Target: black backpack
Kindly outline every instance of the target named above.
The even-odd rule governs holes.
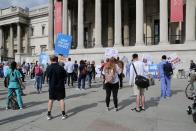
[[[169,76],[173,75],[173,71],[172,64],[168,62],[166,62],[163,66],[164,75],[167,77],[171,77]]]

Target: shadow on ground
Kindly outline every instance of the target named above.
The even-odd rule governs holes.
[[[15,122],[15,121],[24,119],[28,118],[32,116],[36,116],[41,115],[44,111],[45,113],[47,109],[40,109],[42,110],[34,111],[30,112],[18,115],[10,117],[3,119],[0,120],[0,125],[2,125],[8,123]]]

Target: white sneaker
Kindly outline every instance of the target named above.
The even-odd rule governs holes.
[[[81,89],[77,88],[75,89],[78,91]]]
[[[66,119],[67,117],[67,115],[62,115],[62,120]]]
[[[109,107],[106,107],[106,111],[110,111]]]
[[[115,108],[114,111],[117,112],[118,110],[118,108]]]
[[[47,115],[47,120],[51,120],[52,118],[52,116],[51,115]]]

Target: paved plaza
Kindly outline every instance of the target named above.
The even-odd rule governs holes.
[[[46,118],[47,111],[48,91],[47,93],[48,88],[47,85],[44,85],[43,92],[42,94],[36,94],[35,89],[33,86],[33,80],[27,80],[26,84],[26,88],[25,93],[28,95],[23,97],[25,108],[22,110],[12,111],[14,110],[5,110],[5,101],[7,92],[3,85],[3,83],[1,79],[0,98],[0,131],[196,131],[196,124],[193,123],[192,116],[187,116],[186,109],[189,104],[191,104],[191,101],[186,99],[184,92],[185,87],[187,83],[187,80],[180,79],[176,80],[176,79],[172,81],[172,98],[165,100],[159,100],[160,92],[159,83],[157,80],[155,86],[150,87],[148,91],[145,92],[146,100],[146,111],[138,113],[130,110],[135,106],[135,97],[131,95],[133,94],[132,89],[128,86],[128,82],[124,82],[124,88],[119,90],[119,112],[114,112],[112,108],[110,112],[106,111],[105,106],[105,92],[102,88],[101,81],[94,83],[91,89],[88,89],[84,91],[78,91],[73,88],[66,88],[66,95],[67,97],[65,101],[66,105],[66,111],[69,117],[65,120],[61,120],[61,114],[58,102],[55,102],[52,113],[55,118],[49,121]],[[113,101],[111,101],[111,107],[113,107]]]

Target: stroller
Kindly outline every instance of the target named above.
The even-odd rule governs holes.
[[[196,94],[192,95],[194,96],[187,98],[194,101],[192,105],[193,106],[188,106],[187,112],[189,116],[190,115],[192,114],[193,118],[193,120],[196,124]]]
[[[8,99],[8,109],[18,110],[19,108],[18,102],[17,102],[15,90],[12,90],[12,92]]]

